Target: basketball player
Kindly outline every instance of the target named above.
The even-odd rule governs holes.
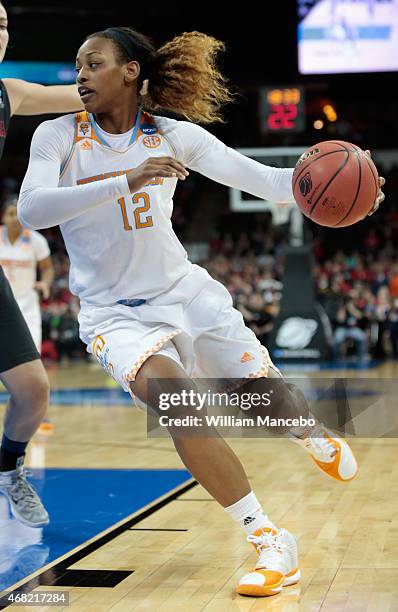
[[[22,465],[27,444],[39,426],[48,408],[49,382],[34,342],[3,271],[0,266],[0,379],[10,394],[4,421],[4,430],[0,451],[0,491],[8,498],[12,514],[27,526],[38,527],[48,523],[48,515],[35,491],[26,479]],[[0,80],[0,159],[2,155],[11,116],[71,112],[79,110],[82,106],[75,86],[56,86],[48,87],[15,79]],[[7,16],[5,8],[0,1],[0,62],[3,60],[9,40]]]
[[[183,33],[156,51],[147,37],[127,28],[111,28],[88,37],[78,52],[76,63],[78,88],[86,111],[42,123],[33,137],[29,164],[18,203],[18,213],[24,225],[36,229],[60,225],[71,262],[71,289],[81,300],[79,319],[81,338],[109,374],[126,390],[155,409],[147,396],[147,379],[154,379],[161,392],[165,389],[181,394],[197,389],[189,375],[194,371],[200,377],[249,379],[264,386],[266,377],[280,377],[266,350],[244,324],[226,288],[211,278],[204,269],[190,263],[171,226],[172,200],[177,180],[185,180],[189,167],[214,180],[265,199],[280,202],[292,200],[292,169],[273,169],[242,156],[193,123],[151,115],[140,108],[170,110],[192,121],[211,122],[220,119],[220,107],[231,98],[224,80],[214,62],[222,43],[199,32]],[[265,514],[249,484],[240,461],[220,436],[182,436],[169,428],[177,451],[190,472],[244,529],[259,553],[256,569],[245,576],[236,587],[239,593],[260,596],[272,595],[300,579],[295,537],[284,529],[278,529]],[[319,468],[341,482],[354,478],[358,467],[348,445],[318,424],[314,428],[290,430],[291,437],[308,451]],[[282,395],[274,404],[288,403],[293,414],[309,412],[296,390],[281,381]],[[375,208],[384,196],[380,192]]]
[[[0,228],[0,263],[10,284],[17,302],[26,321],[39,354],[41,350],[42,325],[39,298],[39,292],[45,300],[49,297],[51,286],[54,278],[54,274],[48,242],[43,235],[33,230],[23,229],[17,217],[17,196],[6,202],[3,214],[3,224]],[[37,273],[37,267],[40,273],[40,280],[36,281]]]

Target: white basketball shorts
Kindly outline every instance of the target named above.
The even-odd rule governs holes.
[[[245,326],[241,313],[234,309],[231,296],[224,286],[212,278],[205,269],[193,264],[191,271],[181,279],[168,291],[137,306],[116,304],[111,306],[97,306],[83,305],[79,315],[80,335],[89,353],[93,353],[101,365],[126,391],[130,391],[129,383],[134,380],[142,364],[154,353],[168,356],[179,364],[189,376],[201,378],[257,378],[267,376],[269,367],[273,366],[266,348],[262,346],[252,331]]]

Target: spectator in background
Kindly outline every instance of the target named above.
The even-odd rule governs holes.
[[[263,295],[259,292],[255,292],[248,296],[240,295],[236,303],[236,308],[242,313],[245,323],[257,336],[261,343],[264,343],[268,334],[272,329],[273,326],[272,321],[273,317],[268,310]]]
[[[17,218],[17,196],[13,196],[4,206],[2,218],[3,225],[0,226],[0,263],[10,284],[16,300],[23,314],[38,350],[41,351],[42,327],[39,294],[46,300],[49,296],[51,287],[54,277],[54,273],[49,246],[43,235],[36,231],[24,229]],[[37,268],[40,274],[40,280],[37,280]]]
[[[72,301],[68,304],[61,304],[60,320],[56,332],[56,336],[58,352],[58,359],[61,360],[63,356],[66,356],[70,361],[83,356],[89,357],[85,351],[79,336],[79,327],[77,318],[78,308],[76,310],[76,301]]]
[[[398,264],[395,263],[392,267],[390,276],[390,280],[389,285],[391,296],[394,298],[398,298]]]
[[[380,240],[374,228],[370,228],[369,233],[365,236],[364,240],[364,244],[365,248],[369,251],[377,251],[380,245]]]
[[[398,358],[398,300],[395,300],[388,314],[387,318],[386,327],[389,333],[393,357],[396,359]]]
[[[359,360],[362,364],[365,360],[367,351],[367,336],[365,331],[360,327],[360,323],[363,318],[363,313],[356,307],[353,298],[346,298],[341,304],[336,313],[334,337],[334,355],[337,360],[341,355],[342,344],[348,339],[353,340],[357,349]]]
[[[79,303],[77,298],[70,295],[69,301],[54,301],[49,303],[43,314],[43,358],[55,361],[60,361],[65,357],[70,361],[83,358],[88,359],[88,354],[85,349],[84,345],[81,341],[79,335],[77,314],[79,310]]]
[[[377,358],[384,358],[386,354],[385,342],[386,338],[387,322],[392,305],[390,292],[388,286],[380,286],[374,301],[374,320],[377,327],[377,337],[374,349],[374,356]]]

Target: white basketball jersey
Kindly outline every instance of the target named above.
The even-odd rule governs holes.
[[[70,284],[72,292],[80,297],[83,303],[108,305],[123,301],[147,300],[167,290],[192,268],[185,251],[174,232],[170,221],[173,205],[172,201],[177,179],[156,178],[129,197],[107,202],[60,225],[71,263]],[[95,181],[101,181],[122,174],[137,167],[151,156],[163,156],[176,157],[174,147],[159,128],[159,124],[172,120],[153,117],[145,113],[139,115],[129,143],[121,150],[115,150],[105,139],[107,134],[99,129],[92,116],[85,112],[60,118],[69,134],[73,133],[73,142],[70,153],[61,170],[59,187],[82,185]]]
[[[40,234],[33,230],[24,229],[18,238],[14,243],[10,242],[7,235],[7,228],[4,226],[0,226],[0,263],[11,286],[14,294],[17,300],[28,296],[34,293],[33,286],[37,279],[37,263],[50,255],[50,250],[46,239]]]

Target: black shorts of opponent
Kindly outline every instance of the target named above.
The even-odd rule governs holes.
[[[27,325],[12,292],[11,288],[6,278],[3,270],[0,265],[0,374],[17,366],[40,358],[40,357]]]

